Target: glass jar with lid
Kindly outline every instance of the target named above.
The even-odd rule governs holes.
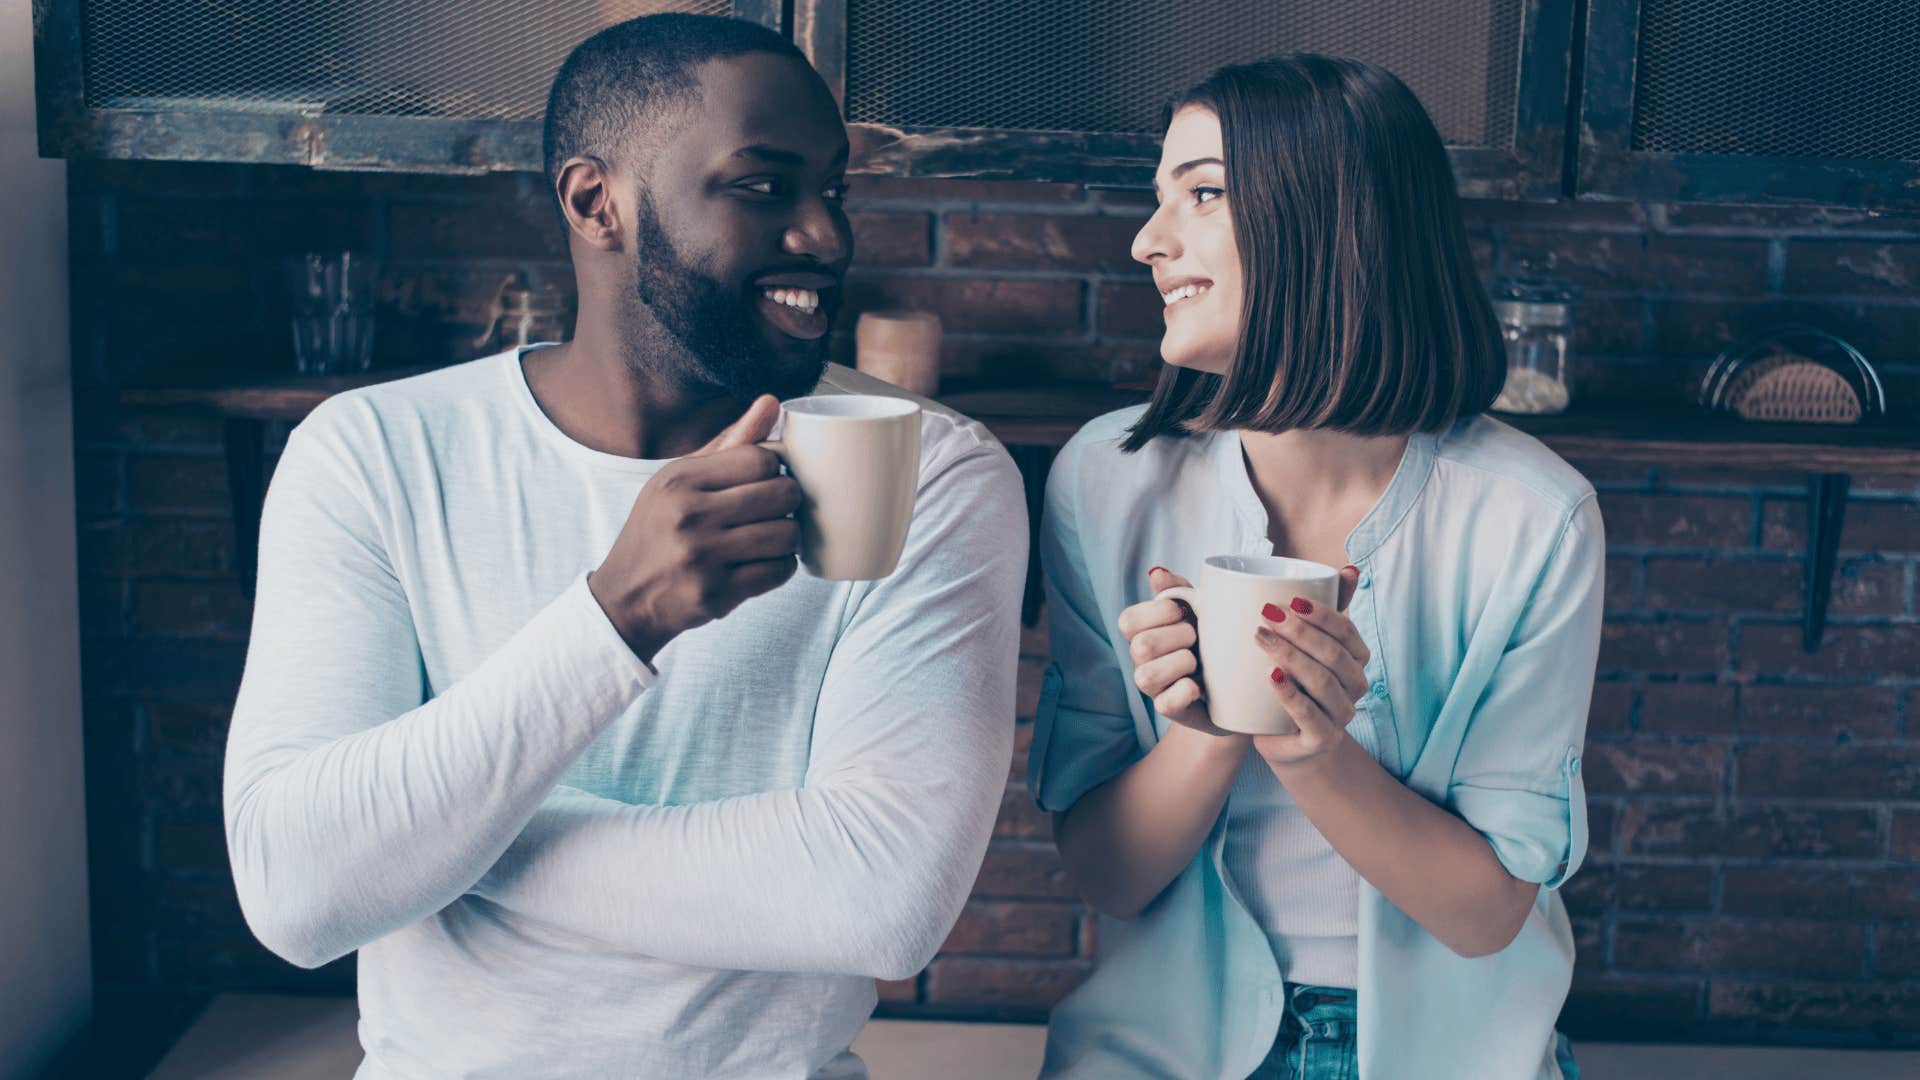
[[[1569,364],[1573,331],[1573,311],[1578,292],[1572,285],[1549,277],[1506,277],[1496,282],[1492,291],[1493,308],[1500,323],[1507,354],[1507,372],[1503,388],[1492,407],[1495,411],[1517,414],[1543,414],[1564,412],[1572,399]]]

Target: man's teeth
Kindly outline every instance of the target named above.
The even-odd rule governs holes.
[[[810,313],[817,309],[820,303],[818,292],[814,290],[793,288],[762,288],[762,294],[772,301]]]
[[[1166,292],[1162,293],[1164,304],[1169,306],[1180,300],[1202,294],[1208,291],[1210,285],[1200,284],[1188,284]]]

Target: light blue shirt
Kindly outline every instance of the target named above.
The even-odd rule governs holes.
[[[1571,928],[1556,889],[1581,863],[1588,835],[1579,761],[1600,636],[1605,545],[1601,518],[1588,481],[1534,439],[1482,416],[1438,435],[1414,434],[1388,490],[1347,538],[1346,553],[1362,572],[1349,614],[1371,649],[1369,692],[1347,730],[1401,782],[1472,824],[1514,876],[1544,885],[1519,935],[1503,952],[1472,960],[1455,954],[1362,881],[1358,915],[1358,1052],[1362,1079],[1546,1080],[1563,1076],[1554,1024],[1570,984],[1574,958]],[[1250,482],[1236,432],[1157,440],[1133,456],[1118,449],[1139,408],[1095,419],[1061,451],[1048,486],[1041,551],[1048,578],[1052,665],[1045,680],[1030,757],[1030,786],[1043,809],[1060,812],[1143,756],[1169,724],[1132,685],[1127,645],[1114,628],[1121,609],[1150,597],[1147,572],[1156,563],[1191,577],[1208,554],[1271,554],[1266,512]],[[1044,1077],[1246,1077],[1264,1058],[1283,1018],[1282,976],[1265,935],[1222,870],[1228,805],[1196,860],[1135,920],[1102,919],[1098,968],[1053,1014]]]

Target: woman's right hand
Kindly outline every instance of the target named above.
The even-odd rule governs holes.
[[[1156,598],[1127,607],[1119,615],[1118,628],[1128,641],[1136,686],[1152,700],[1157,713],[1171,721],[1215,737],[1242,739],[1246,737],[1212,726],[1198,677],[1200,665],[1197,649],[1197,626],[1192,612],[1182,602],[1159,595],[1172,588],[1191,584],[1185,578],[1157,566],[1148,573]]]

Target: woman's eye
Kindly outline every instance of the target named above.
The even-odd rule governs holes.
[[[1196,187],[1193,192],[1197,204],[1204,204],[1224,195],[1224,191],[1218,188],[1210,187]]]

